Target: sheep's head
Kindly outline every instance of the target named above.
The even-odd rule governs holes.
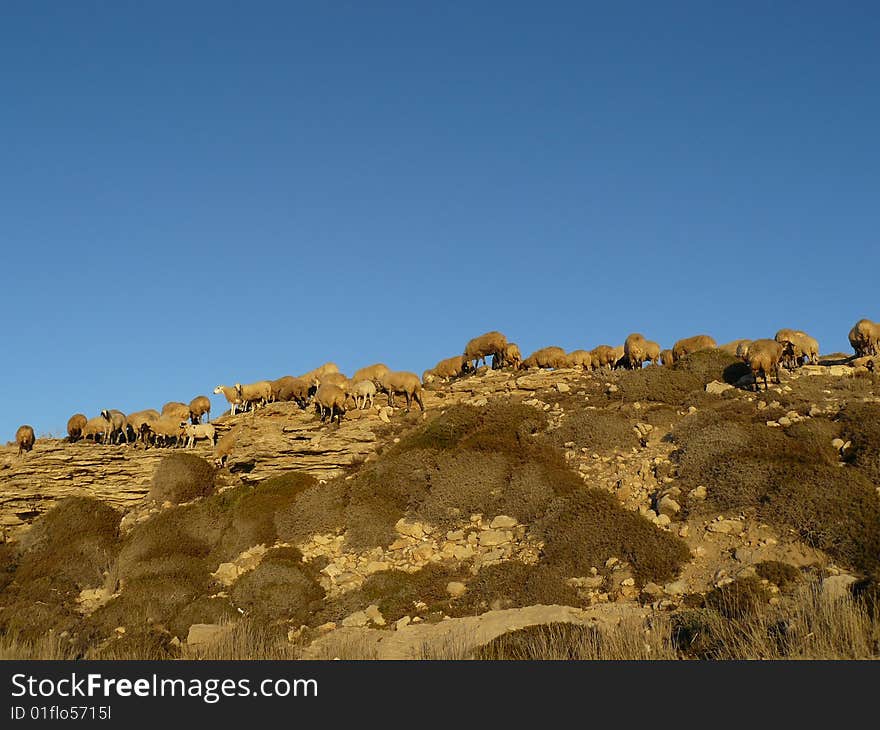
[[[214,394],[221,394],[223,391],[223,386],[221,385],[217,385],[213,391]]]
[[[110,420],[110,415],[109,410],[105,409],[100,412],[101,417],[107,420]]]

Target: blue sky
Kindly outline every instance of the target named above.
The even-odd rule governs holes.
[[[114,407],[129,411],[207,393],[216,385],[298,374],[331,359],[347,372],[376,361],[420,372],[487,329],[501,329],[526,352],[550,344],[572,349],[619,343],[634,330],[669,346],[676,339],[705,331],[720,340],[771,335],[781,326],[803,327],[819,339],[823,351],[848,350],[847,331],[860,316],[879,320],[880,126],[880,6],[872,2],[275,3],[59,2],[3,2],[0,26],[0,198],[5,346],[0,365],[5,394],[0,439],[11,439],[18,424],[31,423],[38,433],[62,433],[69,414]]]

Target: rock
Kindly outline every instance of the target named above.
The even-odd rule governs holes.
[[[227,586],[231,585],[237,580],[239,573],[239,568],[235,563],[229,562],[219,564],[216,571],[212,574],[215,579],[222,584]]]
[[[405,518],[401,518],[395,525],[395,529],[399,534],[416,539],[419,539],[423,537],[425,533],[422,523],[418,522],[408,522]]]
[[[413,551],[412,555],[415,560],[425,562],[430,560],[435,553],[435,549],[433,545],[429,543],[421,545]]]
[[[556,390],[561,393],[566,393],[570,391],[570,386],[564,382],[560,382],[556,384]]]
[[[371,575],[380,572],[390,570],[392,567],[391,563],[384,561],[369,561],[363,570],[366,575]]]
[[[365,611],[358,611],[342,619],[342,627],[365,627],[370,623],[370,619]]]
[[[831,443],[832,447],[833,447],[839,451],[843,449],[845,444],[844,440],[840,438],[834,438]]]
[[[619,562],[618,558],[616,557],[611,557],[606,560],[605,565],[606,568],[611,568]]]
[[[231,632],[233,624],[192,624],[189,629],[186,641],[188,645],[210,644],[215,643]]]
[[[706,529],[710,532],[724,534],[739,534],[743,528],[743,523],[738,520],[730,520],[724,519],[709,524]]]
[[[490,522],[490,528],[495,529],[508,529],[516,527],[518,525],[518,521],[512,517],[504,515],[498,515]]]
[[[511,532],[506,530],[494,530],[490,529],[480,533],[479,538],[479,542],[480,546],[495,546],[505,544],[511,542],[513,536]]]
[[[699,486],[691,490],[688,494],[689,499],[696,500],[705,500],[707,493],[707,488],[703,485],[699,485]]]
[[[844,574],[826,577],[822,580],[821,587],[822,596],[827,599],[834,600],[838,600],[846,597],[850,595],[850,587],[856,580],[855,576]]]
[[[386,622],[377,605],[373,604],[367,607],[363,612],[370,621],[375,625],[380,626],[384,626]]]
[[[643,586],[642,591],[647,595],[654,598],[660,598],[664,593],[663,588],[657,584],[652,582],[648,582]]]
[[[321,633],[326,633],[335,630],[337,626],[336,622],[326,622],[321,624],[317,627],[317,631]]]
[[[733,389],[733,386],[727,383],[715,380],[706,385],[705,390],[708,394],[720,395],[725,392]]]
[[[686,593],[688,589],[687,584],[684,580],[680,580],[671,582],[664,585],[663,590],[667,595],[680,595]]]
[[[446,589],[447,592],[451,597],[456,598],[462,596],[467,591],[467,587],[464,583],[456,581],[452,581],[447,584]]]
[[[448,541],[456,542],[464,540],[464,530],[455,530],[453,531],[448,531],[446,536]]]
[[[792,425],[792,420],[787,416],[783,416],[778,419],[778,425],[783,427],[787,427]]]
[[[412,620],[410,616],[404,616],[395,622],[395,627],[397,630],[401,630],[410,624]]]
[[[468,544],[456,546],[453,550],[453,556],[458,560],[466,560],[473,557],[475,553],[474,549]]]
[[[658,504],[658,508],[660,515],[666,515],[669,517],[675,517],[681,510],[681,506],[672,497],[667,494],[662,497]]]

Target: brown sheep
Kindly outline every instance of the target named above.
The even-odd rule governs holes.
[[[802,331],[785,328],[777,332],[774,339],[782,344],[784,349],[784,364],[789,370],[799,366],[806,360],[813,364],[819,364],[819,348],[818,341]]]
[[[860,319],[850,331],[849,336],[850,343],[853,348],[856,355],[860,357],[880,354],[880,324],[867,319]]]
[[[36,438],[33,428],[29,425],[22,425],[16,430],[15,439],[18,446],[18,455],[21,456],[24,451],[30,452],[34,446]]]
[[[190,418],[190,410],[189,405],[181,402],[169,402],[164,404],[160,414],[162,418],[168,418],[174,421],[187,420]]]
[[[125,414],[118,410],[114,409],[105,409],[101,411],[101,417],[108,421],[110,425],[108,435],[108,440],[113,440],[115,436],[115,443],[119,443],[120,438],[124,438],[125,442],[129,443],[129,438]]]
[[[674,357],[671,349],[665,349],[660,351],[659,356],[661,365],[666,366],[671,366],[674,362]]]
[[[550,368],[557,369],[566,367],[568,360],[566,352],[562,348],[554,346],[549,346],[538,350],[532,353],[529,357],[522,361],[521,368],[524,369],[535,367],[542,368]]]
[[[468,363],[472,363],[475,370],[478,364],[484,362],[487,357],[492,356],[494,368],[496,361],[499,367],[504,366],[504,352],[508,343],[505,335],[497,331],[491,331],[470,340],[466,345],[463,356]]]
[[[588,370],[592,368],[592,356],[590,352],[582,349],[575,350],[567,354],[566,359],[567,366],[573,368],[579,367]]]
[[[301,408],[305,408],[315,388],[311,383],[301,378],[295,378],[291,376],[286,376],[282,379],[284,382],[279,387],[277,391],[277,400],[286,402],[293,401],[297,403]]]
[[[211,403],[209,398],[204,395],[199,395],[192,399],[189,404],[189,416],[192,424],[199,424],[203,415],[207,415],[206,423],[210,421],[210,417]]]
[[[659,343],[653,341],[645,340],[645,350],[646,360],[650,361],[655,366],[659,364],[661,351]]]
[[[607,366],[611,369],[616,361],[615,356],[615,348],[604,344],[596,347],[591,351],[592,366],[595,370]]]
[[[426,371],[423,375],[423,382],[431,382],[434,378],[446,381],[452,378],[463,374],[465,370],[467,363],[463,355],[457,355],[440,361],[431,369]]]
[[[749,344],[748,351],[748,362],[755,380],[755,392],[759,391],[759,377],[763,376],[765,390],[768,390],[768,375],[775,375],[776,384],[780,384],[779,365],[783,356],[784,346],[775,340],[765,339],[759,339]]]
[[[353,383],[357,383],[366,380],[375,382],[380,380],[384,375],[390,371],[387,365],[381,363],[377,363],[372,365],[364,367],[356,371],[351,379]]]
[[[516,343],[508,342],[504,349],[499,367],[503,366],[512,367],[514,370],[519,369],[522,361],[522,357],[520,349]],[[495,366],[494,359],[493,361],[493,367]]]
[[[310,383],[317,377],[335,372],[339,372],[338,366],[332,362],[328,362],[300,376],[303,379]]]
[[[99,436],[102,443],[104,437],[109,435],[109,422],[100,416],[98,417],[90,418],[82,428],[81,435],[83,440],[87,440],[90,436],[95,443],[99,443]]]
[[[241,397],[236,388],[222,385],[217,385],[213,391],[214,394],[223,394],[230,405],[230,415],[234,416],[236,414],[236,410],[243,411],[244,407]]]
[[[319,386],[316,391],[314,399],[316,412],[320,414],[322,423],[329,412],[331,425],[335,416],[339,425],[341,425],[341,420],[345,412],[346,393],[343,389],[336,385],[328,383]]]
[[[400,393],[405,395],[407,404],[406,411],[409,412],[412,399],[418,404],[423,413],[425,409],[422,396],[422,385],[418,377],[415,373],[404,371],[393,371],[386,374],[377,386],[381,391],[388,394],[388,405],[394,408],[394,395]]]
[[[223,468],[234,451],[237,441],[239,430],[236,429],[225,434],[218,439],[213,451],[215,465]]]
[[[146,444],[146,433],[149,431],[143,428],[144,424],[149,424],[156,421],[161,417],[158,411],[154,409],[148,409],[127,415],[126,420],[127,430],[133,434],[135,440],[139,440]]]
[[[719,350],[733,356],[739,356],[740,347],[751,342],[749,339],[737,339],[718,346]]]
[[[324,384],[330,384],[338,386],[344,390],[346,388],[349,379],[342,372],[333,372],[319,375],[314,378],[313,382],[316,387]]]
[[[624,350],[625,366],[631,369],[640,369],[647,358],[647,340],[641,333],[631,333],[626,339],[624,345]]]
[[[687,355],[703,350],[715,348],[717,344],[713,338],[707,335],[698,335],[680,340],[674,344],[672,349],[674,361],[677,362]]]
[[[612,348],[613,364],[612,368],[619,368],[623,367],[626,363],[625,356],[624,347],[625,346],[622,345]]]
[[[236,383],[234,386],[245,409],[248,410],[248,407],[254,409],[259,406],[264,406],[269,402],[272,392],[272,387],[270,382],[266,380],[248,384],[244,384]]]
[[[82,435],[82,430],[88,420],[86,416],[81,413],[74,414],[68,421],[67,424],[68,442],[76,442]]]

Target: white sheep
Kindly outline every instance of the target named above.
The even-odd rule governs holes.
[[[213,447],[216,442],[216,433],[214,425],[209,423],[201,424],[193,424],[186,421],[181,421],[179,425],[186,439],[185,448],[194,448],[196,440],[203,439],[208,439]]]

